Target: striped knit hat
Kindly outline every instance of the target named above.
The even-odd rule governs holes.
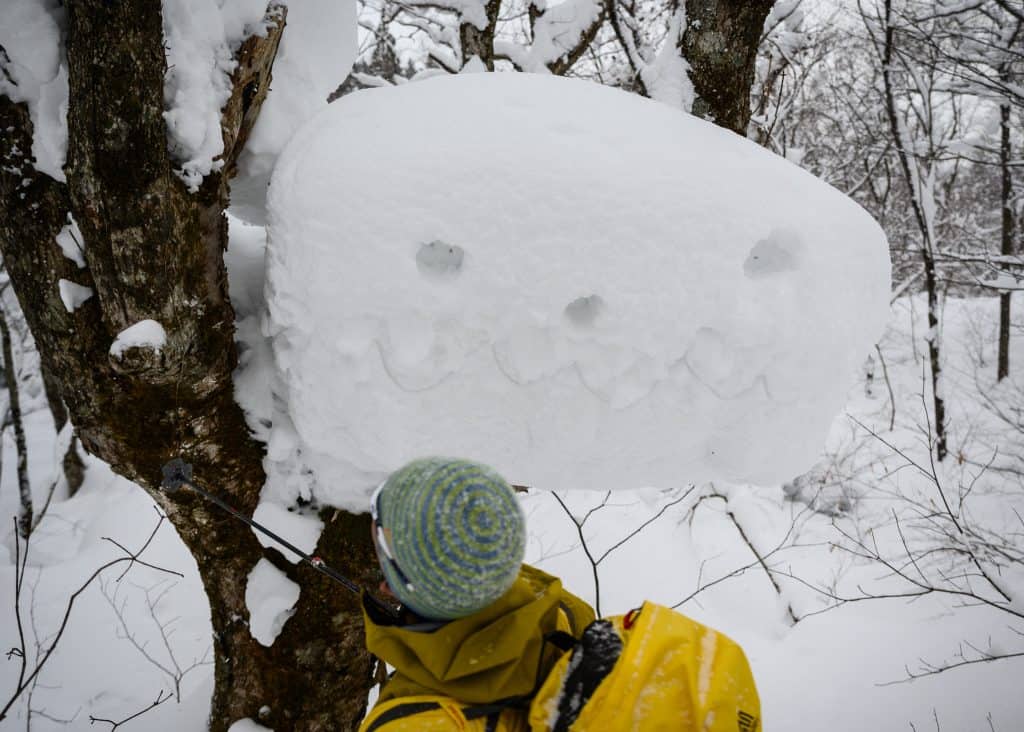
[[[465,617],[486,607],[506,593],[516,579],[526,549],[525,517],[513,491],[501,476],[488,466],[463,460],[433,457],[416,460],[391,474],[380,489],[376,511],[382,532],[375,532],[377,542],[386,541],[387,547],[377,549],[388,585],[405,606],[424,618],[447,620]]]

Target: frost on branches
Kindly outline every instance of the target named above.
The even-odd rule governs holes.
[[[346,96],[300,131],[282,154],[271,185],[268,266],[269,324],[289,417],[275,421],[271,438],[278,458],[301,455],[321,500],[360,510],[376,479],[412,457],[430,453],[470,456],[493,464],[513,481],[549,489],[667,486],[710,479],[763,482],[787,480],[810,466],[859,364],[886,322],[890,266],[884,234],[863,210],[829,186],[749,142],[666,106],[591,83],[537,75],[491,74],[448,77]]]

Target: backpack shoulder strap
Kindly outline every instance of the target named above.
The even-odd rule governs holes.
[[[410,702],[394,706],[380,714],[363,732],[374,732],[383,726],[398,719],[441,708],[440,704],[436,702]]]

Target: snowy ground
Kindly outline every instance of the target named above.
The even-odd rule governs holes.
[[[1006,653],[1024,650],[1024,623],[1010,624],[1010,616],[944,595],[854,602],[809,616],[834,602],[806,586],[825,586],[836,596],[907,589],[887,579],[885,569],[834,547],[847,533],[898,557],[902,549],[894,515],[906,530],[911,500],[938,501],[934,485],[852,418],[925,466],[928,454],[921,447],[924,312],[919,299],[898,301],[881,347],[896,396],[895,430],[889,431],[890,401],[877,357],[869,389],[863,380],[850,395],[846,414],[837,417],[823,459],[820,507],[848,503],[850,509],[834,519],[786,497],[781,487],[701,486],[688,493],[617,492],[584,523],[583,535],[595,559],[665,508],[661,515],[599,565],[602,613],[619,613],[646,598],[672,606],[706,586],[680,609],[738,639],[750,657],[762,697],[766,730],[919,730],[1012,732],[1021,728],[1024,706],[1020,693],[1024,658],[977,664],[906,683],[926,663],[956,662],[965,643]],[[180,676],[180,694],[124,728],[189,732],[204,729],[212,683],[207,605],[192,561],[168,524],[162,525],[147,555],[152,562],[184,574],[178,579],[137,566],[117,585],[118,568],[107,573],[109,601],[95,584],[78,597],[65,634],[31,696],[31,730],[88,729],[90,715],[118,721],[148,706],[161,692],[175,694],[175,677]],[[947,487],[966,485],[991,461],[969,495],[971,522],[1008,537],[1024,508],[1024,485],[1012,468],[1021,466],[1024,436],[1004,428],[982,405],[981,392],[1008,407],[1009,388],[993,389],[996,300],[949,300],[944,331],[953,457],[936,472]],[[141,545],[158,521],[152,503],[143,492],[92,460],[86,484],[74,499],[53,503],[33,540],[23,601],[29,652],[58,628],[69,594],[102,563],[121,554],[104,536],[133,548]],[[549,493],[524,498],[531,529],[529,560],[560,576],[571,589],[593,601],[594,577],[573,522]],[[39,504],[53,477],[53,434],[47,411],[36,411],[27,418],[31,476]],[[5,650],[18,644],[13,617],[13,542],[9,517],[0,537],[0,642]],[[5,438],[0,516],[14,516],[16,504],[13,443]],[[780,595],[759,565],[729,577],[755,559],[736,524],[761,554],[768,554],[771,566],[804,582],[776,573]],[[579,520],[605,495],[575,494],[564,499]],[[0,703],[17,679],[17,658],[0,662]],[[1017,334],[1012,362],[1019,382],[1024,371],[1024,338]],[[27,729],[27,699],[1,729]],[[999,579],[1024,598],[1024,578],[1006,575]]]

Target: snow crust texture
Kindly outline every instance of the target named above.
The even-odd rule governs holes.
[[[750,142],[665,105],[587,82],[529,74],[483,74],[441,78],[347,95],[298,132],[278,162],[269,196],[268,322],[288,416],[274,425],[270,440],[282,459],[289,450],[310,468],[321,499],[363,511],[366,496],[383,474],[425,453],[464,456],[490,463],[511,481],[546,489],[665,487],[714,479],[772,484],[791,478],[810,467],[859,365],[883,327],[888,310],[889,262],[885,235],[864,211],[834,189]]]

